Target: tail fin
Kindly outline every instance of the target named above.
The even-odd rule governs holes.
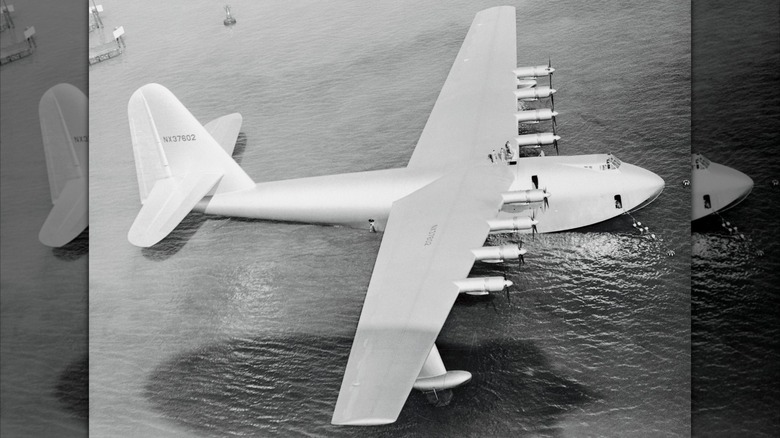
[[[45,92],[39,103],[39,115],[52,202],[54,205],[39,233],[39,240],[47,246],[60,247],[77,237],[88,225],[87,187],[88,159],[87,97],[83,92],[73,85],[63,83],[54,86]]]
[[[249,189],[255,184],[226,151],[169,90],[158,84],[148,84],[138,89],[132,96],[128,104],[128,112],[142,208],[132,226],[128,235],[129,241],[136,246],[147,247],[155,244],[169,234],[204,196]],[[229,132],[237,133],[240,122],[240,114],[237,127],[233,116]],[[232,135],[221,134],[222,139]]]

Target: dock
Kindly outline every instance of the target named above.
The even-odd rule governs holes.
[[[34,47],[25,41],[13,44],[0,48],[0,65],[2,65],[18,60],[31,55],[34,51]]]
[[[113,31],[114,40],[113,41],[89,48],[89,65],[93,65],[98,63],[118,56],[123,53],[125,46],[123,37],[124,31],[123,27],[121,25]]]
[[[16,42],[0,48],[0,65],[4,65],[11,62],[24,58],[33,54],[36,47],[35,38],[34,40],[35,29],[31,26],[24,30],[25,41]]]
[[[100,28],[104,27],[102,20],[99,13],[104,11],[102,5],[96,5],[93,0],[92,5],[89,9],[89,33]]]
[[[14,10],[14,6],[6,4],[5,0],[3,0],[0,6],[0,31],[4,31],[8,29],[13,29],[15,26],[11,14]]]
[[[89,64],[91,65],[113,58],[122,54],[123,49],[118,43],[114,42],[103,44],[89,49]]]

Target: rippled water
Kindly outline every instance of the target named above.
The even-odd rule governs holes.
[[[126,110],[128,96],[144,83],[157,82],[169,87],[202,122],[237,110],[245,116],[238,160],[255,181],[405,166],[476,11],[492,6],[491,2],[387,2],[366,7],[362,2],[232,2],[235,27],[223,28],[221,5],[125,4],[105,0],[104,23],[125,26],[127,52],[90,70],[91,203],[90,292],[90,431],[98,436],[280,435],[362,435],[366,430],[331,426],[329,421],[381,237],[358,230],[190,215],[163,244],[141,251],[125,239],[139,206]],[[654,170],[668,182],[659,200],[634,215],[663,240],[653,241],[636,235],[629,216],[574,232],[538,236],[527,242],[526,266],[474,266],[471,276],[506,273],[518,286],[509,295],[458,299],[438,340],[446,366],[470,370],[475,378],[444,408],[429,407],[420,393],[412,393],[397,423],[370,431],[385,436],[648,436],[688,436],[690,423],[689,277],[690,255],[689,191],[679,183],[689,175],[690,42],[687,5],[676,2],[628,7],[617,1],[583,2],[518,2],[518,55],[521,64],[543,64],[551,57],[555,68],[556,106],[562,154],[612,152],[622,160]],[[659,92],[674,90],[673,99],[659,99]]]
[[[693,431],[696,436],[776,436],[780,426],[780,356],[780,322],[776,310],[780,305],[777,292],[780,275],[777,218],[780,213],[780,189],[770,183],[780,176],[780,151],[777,146],[780,135],[780,47],[777,40],[780,15],[777,2],[747,1],[735,8],[732,2],[694,2],[694,93],[693,148],[715,162],[731,166],[745,173],[755,181],[754,191],[743,203],[717,217],[704,219],[694,224],[692,245],[692,319],[693,383],[692,404]],[[747,239],[732,237],[720,224],[723,219],[737,226]]]

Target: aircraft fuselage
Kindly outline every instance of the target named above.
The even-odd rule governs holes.
[[[336,225],[367,229],[371,218],[377,231],[383,231],[393,203],[443,176],[451,169],[400,168],[394,169],[360,172],[259,183],[252,189],[206,197],[194,209],[209,214],[271,220]],[[538,232],[552,232],[582,227],[600,222],[646,205],[660,194],[664,186],[663,180],[652,172],[620,161],[607,154],[593,155],[520,158],[515,164],[486,162],[486,166],[509,166],[514,169],[515,179],[510,190],[546,189],[550,194],[548,207],[543,209],[542,202],[504,206],[498,218],[536,215]]]

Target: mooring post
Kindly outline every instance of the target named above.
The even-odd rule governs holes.
[[[34,39],[35,30],[34,26],[27,26],[29,27],[25,28],[24,35],[29,47],[31,50],[36,47],[35,38]]]

